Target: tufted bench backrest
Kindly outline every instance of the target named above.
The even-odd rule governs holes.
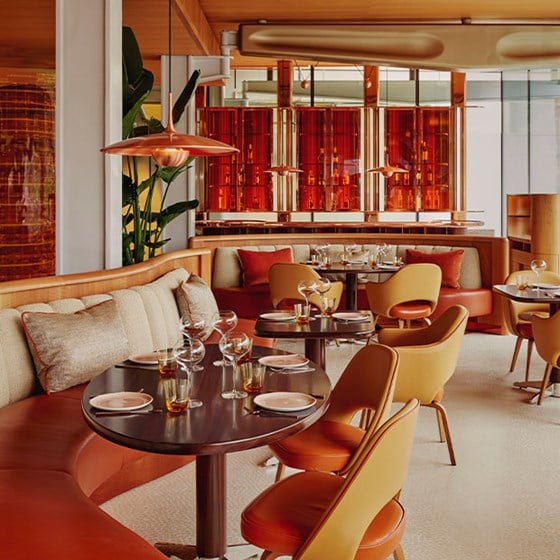
[[[0,407],[25,398],[38,391],[34,364],[20,318],[23,311],[32,311],[62,313],[72,313],[92,306],[111,298],[115,300],[129,342],[129,354],[150,352],[157,348],[172,346],[177,341],[179,317],[179,313],[175,297],[175,290],[190,275],[184,268],[176,268],[148,284],[76,298],[68,298],[56,300],[46,303],[35,303],[13,308],[0,309]]]
[[[242,249],[258,251],[273,251],[291,246],[292,248],[294,262],[304,262],[310,259],[311,249],[315,246],[310,244],[295,244],[291,245],[264,245],[217,247],[214,254],[212,284],[213,288],[233,288],[242,286],[242,270],[236,249]],[[425,252],[442,252],[460,249],[464,251],[459,277],[459,284],[462,289],[479,289],[482,285],[480,262],[478,250],[474,247],[431,245],[400,245],[389,245],[386,255],[387,260],[392,261],[395,256],[399,257],[406,261],[406,249],[414,249]],[[363,252],[370,251],[375,254],[379,246],[374,244],[358,245],[358,250]],[[343,251],[345,245],[331,244],[328,250],[334,255]]]

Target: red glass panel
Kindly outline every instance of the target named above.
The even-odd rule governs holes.
[[[272,179],[270,173],[264,173],[271,165],[272,139],[272,108],[206,108],[203,113],[202,129],[211,137],[238,147],[240,151],[237,155],[208,158],[205,179],[206,201],[206,211],[232,211],[255,210],[266,211],[272,209]]]
[[[0,86],[0,281],[50,275],[55,274],[55,211],[54,92],[32,84]]]

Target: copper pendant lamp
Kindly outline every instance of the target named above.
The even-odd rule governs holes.
[[[265,169],[265,173],[276,173],[280,176],[285,176],[291,173],[300,173],[303,171],[297,168],[285,165],[277,165],[279,166],[274,166],[266,170]]]
[[[384,164],[385,165],[373,168],[367,170],[367,172],[380,173],[386,178],[391,177],[395,173],[409,173],[409,170],[401,167],[389,164],[389,160],[387,150],[385,150]]]
[[[167,126],[163,132],[126,139],[102,148],[102,153],[131,156],[151,156],[159,166],[179,167],[186,163],[187,159],[192,156],[211,156],[222,155],[239,152],[237,148],[210,138],[180,133],[174,129],[172,116],[173,98],[170,90],[168,99]],[[169,81],[171,81],[171,0],[168,1],[169,75]]]

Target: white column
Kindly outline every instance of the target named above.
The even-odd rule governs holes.
[[[99,149],[108,142],[120,139],[121,73],[120,37],[121,33],[121,0],[56,0],[56,171],[57,193],[57,237],[56,246],[57,274],[96,270],[120,264],[120,199],[121,183],[118,159],[116,163],[109,162],[106,176],[106,158]]]

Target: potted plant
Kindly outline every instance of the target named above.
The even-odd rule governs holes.
[[[196,208],[200,202],[196,199],[181,201],[166,206],[167,195],[172,184],[189,166],[194,158],[190,157],[183,165],[176,167],[160,167],[150,158],[141,158],[137,156],[123,156],[122,202],[122,255],[124,265],[141,262],[156,255],[157,251],[171,239],[163,237],[164,228],[173,220],[187,211]],[[154,78],[153,73],[143,67],[143,62],[136,38],[131,28],[123,26],[123,139],[161,132],[165,129],[160,120],[153,118],[145,119],[141,111],[142,105],[153,89]],[[177,122],[181,117],[196,88],[200,72],[195,70],[173,106],[173,123]],[[148,173],[141,173],[140,159],[147,159]]]

